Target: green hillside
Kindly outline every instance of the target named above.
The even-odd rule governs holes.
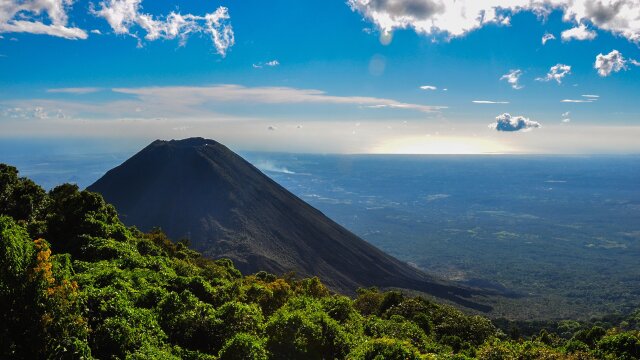
[[[28,179],[20,178],[16,168],[0,164],[0,358],[21,359],[179,359],[503,359],[634,359],[640,357],[640,335],[637,330],[640,316],[596,324],[564,321],[557,324],[501,323],[502,331],[484,317],[467,315],[450,306],[392,291],[383,292],[373,289],[361,289],[355,299],[331,293],[317,278],[298,279],[294,275],[276,276],[265,272],[243,277],[229,260],[212,261],[189,249],[185,241],[172,242],[160,231],[145,233],[122,225],[113,207],[105,203],[101,196],[65,183],[48,193]],[[536,331],[547,325],[555,332]]]

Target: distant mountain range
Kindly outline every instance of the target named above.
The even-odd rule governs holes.
[[[279,274],[292,271],[301,276],[318,276],[334,290],[345,293],[352,293],[359,287],[373,286],[409,289],[426,293],[484,311],[491,308],[472,301],[471,296],[482,294],[479,290],[460,287],[434,278],[388,255],[361,239],[279,185],[242,158],[216,141],[199,138],[192,138],[184,140],[155,141],[119,166],[109,171],[87,189],[102,194],[107,201],[115,205],[125,224],[134,225],[146,232],[158,226],[174,240],[187,238],[193,248],[212,258],[230,258],[244,274],[263,270]]]

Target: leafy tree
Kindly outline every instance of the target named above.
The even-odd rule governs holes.
[[[0,164],[0,359],[92,359],[182,359],[205,360],[230,359],[474,359],[635,359],[640,357],[639,311],[626,318],[618,315],[594,322],[561,321],[557,324],[548,322],[507,322],[514,339],[508,339],[485,317],[468,315],[452,307],[396,291],[381,291],[375,288],[359,289],[355,299],[331,293],[319,278],[297,279],[291,273],[280,276],[263,272],[243,277],[228,259],[211,260],[188,248],[184,242],[174,243],[158,229],[146,234],[121,223],[114,208],[97,195],[68,184],[57,187],[47,194],[30,180],[19,177],[15,168]]]
[[[75,258],[85,259],[82,248],[91,243],[91,238],[102,238],[107,239],[111,238],[122,242],[129,238],[129,234],[126,228],[119,220],[115,208],[111,205],[107,204],[99,194],[79,190],[77,185],[65,184],[57,187],[49,192],[50,199],[46,221],[47,229],[45,236],[49,240],[56,251],[61,253],[68,252]]]
[[[637,334],[627,333],[618,333],[620,334],[609,335],[602,338],[598,343],[598,347],[607,358],[625,360],[637,359],[640,358],[640,339]]]
[[[268,359],[267,353],[264,347],[264,341],[257,337],[256,336],[244,333],[237,333],[224,344],[218,356],[220,360],[264,360]]]
[[[381,338],[367,341],[357,347],[348,355],[347,359],[352,360],[418,360],[422,358],[418,350],[411,345],[410,343],[392,338]]]
[[[277,311],[269,320],[266,325],[265,332],[268,336],[266,345],[267,349],[274,358],[302,358],[307,359],[338,358],[344,358],[352,345],[353,339],[343,326],[323,312],[317,302],[310,302],[303,298],[301,303],[288,305]],[[303,304],[304,308],[299,308]]]
[[[7,215],[28,228],[31,232],[31,236],[35,238],[41,235],[44,226],[43,217],[48,198],[45,191],[39,186],[29,179],[22,177],[18,177],[19,173],[16,168],[5,164],[0,164],[0,215]]]
[[[0,357],[19,358],[31,358],[48,357],[64,359],[91,355],[87,342],[88,331],[85,319],[80,315],[81,307],[77,283],[68,278],[69,273],[67,268],[69,264],[65,257],[53,258],[46,240],[31,241],[25,228],[15,223],[13,219],[0,215],[0,309],[0,325]]]

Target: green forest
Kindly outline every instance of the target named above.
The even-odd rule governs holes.
[[[585,322],[566,320],[554,322],[509,322],[465,313],[449,305],[395,291],[360,288],[354,298],[333,293],[317,278],[298,279],[294,274],[278,276],[264,272],[243,276],[228,259],[211,260],[188,248],[188,241],[171,242],[160,230],[144,233],[121,222],[114,207],[106,203],[99,194],[80,190],[76,185],[63,184],[47,192],[32,181],[20,176],[16,168],[0,164],[0,359],[17,359],[438,359],[640,359],[640,312]]]

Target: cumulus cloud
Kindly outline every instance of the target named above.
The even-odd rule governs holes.
[[[594,39],[597,35],[595,31],[588,29],[585,24],[580,24],[579,26],[563,31],[561,34],[562,41],[580,40],[581,41],[586,40],[590,40]]]
[[[489,125],[489,127],[498,131],[510,132],[521,131],[529,131],[532,129],[541,127],[540,123],[529,119],[522,116],[512,116],[508,113],[504,113],[496,117],[496,122]]]
[[[629,63],[636,66],[640,66],[639,62],[633,59],[628,59],[624,58],[622,54],[617,50],[612,50],[609,54],[605,55],[601,53],[596,56],[594,67],[598,72],[601,77],[605,77],[609,76],[613,72],[618,72],[622,70],[627,70]]]
[[[571,66],[563,64],[558,64],[551,67],[549,71],[545,77],[541,77],[536,79],[538,81],[548,81],[555,80],[559,85],[562,81],[562,79],[571,73]]]
[[[203,33],[209,35],[218,53],[224,57],[229,49],[235,42],[233,29],[229,22],[230,16],[226,7],[220,7],[215,11],[202,16],[172,12],[166,16],[155,16],[142,12],[141,0],[107,0],[100,2],[98,9],[92,9],[93,14],[106,20],[116,34],[129,35],[141,40],[136,28],[140,28],[145,32],[144,39],[150,41],[161,39],[178,39],[181,45],[185,44],[190,35],[197,33]]]
[[[0,7],[0,33],[22,33],[41,34],[65,38],[74,40],[79,39],[86,39],[89,35],[82,29],[68,25],[68,13],[69,9],[73,4],[74,0],[2,0]]]
[[[588,22],[601,29],[623,36],[629,40],[638,43],[640,42],[640,0],[481,0],[471,0],[446,1],[439,0],[348,0],[347,2],[351,9],[360,13],[368,20],[372,22],[382,31],[388,33],[396,29],[411,28],[421,34],[445,34],[452,37],[462,36],[469,32],[489,24],[501,24],[508,25],[512,15],[519,12],[528,11],[544,16],[557,9],[563,12],[563,20],[576,24]]]
[[[428,85],[427,85],[420,86],[420,89],[425,90],[437,90],[437,87],[435,86]]]
[[[556,38],[553,34],[549,33],[545,33],[542,38],[541,41],[542,45],[543,45],[547,44],[545,43],[551,40],[555,40]]]
[[[506,74],[501,77],[500,80],[505,80],[510,84],[512,88],[517,90],[519,89],[523,89],[521,88],[525,87],[519,84],[519,79],[522,74],[522,70],[517,69],[515,70],[511,70]]]
[[[509,104],[509,102],[507,101],[499,101],[481,100],[473,100],[472,103],[479,104]]]

